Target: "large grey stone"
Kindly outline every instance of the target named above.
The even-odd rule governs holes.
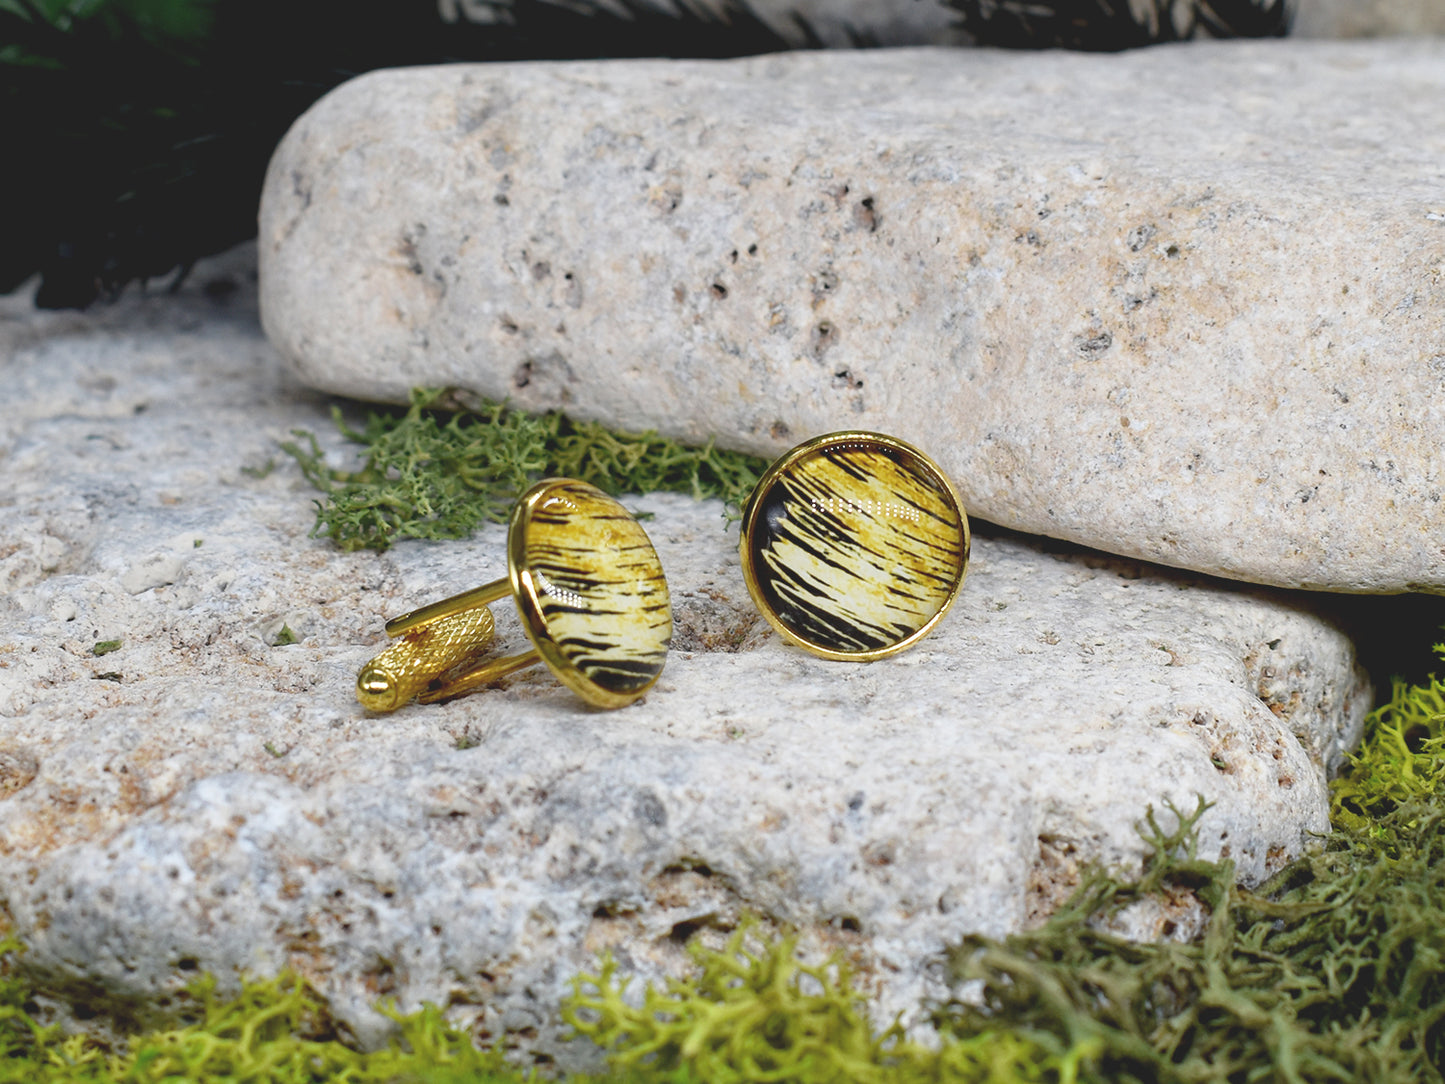
[[[1109,56],[929,50],[775,56],[732,62],[639,62],[468,66],[376,72],[337,89],[298,121],[273,158],[261,208],[262,313],[269,335],[306,382],[368,399],[401,399],[413,385],[453,385],[517,403],[769,454],[828,429],[862,426],[895,433],[936,454],[978,516],[1023,530],[1240,580],[1363,592],[1445,589],[1445,460],[1445,200],[1437,183],[1445,136],[1436,114],[1445,93],[1445,41],[1375,43],[1202,43]]]
[[[918,649],[872,665],[829,664],[784,645],[752,609],[718,504],[665,495],[637,497],[672,582],[677,634],[666,672],[642,703],[613,713],[590,711],[540,669],[451,703],[368,717],[353,700],[354,674],[382,642],[384,618],[504,572],[501,528],[462,541],[348,555],[307,537],[314,495],[275,446],[295,426],[316,430],[339,464],[346,458],[320,398],[295,383],[260,335],[242,254],[199,270],[181,298],[137,298],[96,316],[32,314],[17,300],[0,311],[0,378],[8,392],[0,438],[6,480],[0,556],[0,922],[31,946],[23,961],[45,990],[142,1018],[168,1013],[196,971],[265,974],[289,965],[310,977],[363,1039],[384,1034],[377,998],[440,1002],[487,1034],[548,1046],[566,979],[609,945],[644,976],[678,966],[687,930],[726,927],[744,910],[800,927],[810,948],[846,947],[885,1016],[939,989],[929,971],[945,944],[971,930],[1003,934],[1050,911],[1089,859],[1130,865],[1141,851],[1133,826],[1149,804],[1216,802],[1203,822],[1203,853],[1234,857],[1244,880],[1256,882],[1326,829],[1325,773],[1357,737],[1370,692],[1344,634],[1297,599],[1005,536],[976,538],[972,569],[956,608]],[[205,299],[224,276],[243,285],[226,306]],[[514,616],[501,608],[503,636],[522,642]]]

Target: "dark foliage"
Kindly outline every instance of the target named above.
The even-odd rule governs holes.
[[[755,16],[742,0],[725,0],[720,16],[689,6],[655,7],[643,0],[615,0],[608,7],[586,0],[565,7],[542,0],[509,0],[504,23],[445,22],[433,0],[172,0],[170,7],[192,17],[159,27],[148,5],[104,4],[91,16],[55,25],[33,0],[0,1],[0,141],[8,160],[0,178],[4,241],[0,243],[0,292],[7,292],[38,270],[43,277],[38,303],[46,307],[83,306],[134,281],[163,276],[255,235],[255,215],[265,169],[273,148],[295,118],[326,91],[357,74],[380,67],[463,61],[643,56],[727,57],[782,50],[790,44]],[[806,26],[799,25],[805,40],[817,43]]]
[[[1292,12],[1287,0],[1192,0],[1176,9],[1173,0],[1148,0],[1145,9],[1136,16],[1127,0],[946,0],[960,15],[960,25],[980,44],[1019,49],[1062,48],[1091,51],[1115,51],[1187,39],[1204,34],[1216,37],[1278,37],[1288,33]]]

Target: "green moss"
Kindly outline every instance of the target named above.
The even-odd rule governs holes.
[[[1440,788],[1445,689],[1433,677],[1423,685],[1396,684],[1390,701],[1369,717],[1365,744],[1335,788],[1336,828],[1319,848],[1253,892],[1235,886],[1232,862],[1200,862],[1194,854],[1194,830],[1202,805],[1167,834],[1149,817],[1144,833],[1152,852],[1141,880],[1128,881],[1094,871],[1066,906],[1040,929],[998,941],[969,938],[951,955],[956,979],[975,982],[979,1003],[952,1002],[939,1013],[944,1032],[963,1037],[1001,1028],[1033,1038],[1047,1049],[1093,1042],[1101,1052],[1084,1079],[1115,1082],[1334,1081],[1409,1082],[1441,1080],[1445,1065],[1445,809]],[[1131,944],[1104,931],[1141,893],[1195,898],[1208,914],[1205,934],[1189,943]]]
[[[663,991],[649,985],[637,1007],[629,1004],[614,960],[605,958],[599,974],[579,976],[562,1016],[576,1031],[610,1050],[615,1065],[640,1079],[740,1084],[751,1081],[786,1081],[795,1084],[876,1084],[950,1080],[986,1082],[1071,1081],[1086,1047],[1054,1052],[1022,1036],[988,1030],[934,1050],[908,1040],[897,1023],[877,1034],[870,1026],[863,997],[854,990],[847,966],[837,957],[816,968],[798,962],[794,937],[768,940],[746,921],[718,953],[690,944],[698,972],[688,979],[670,981]]]
[[[1445,684],[1432,674],[1423,684],[1411,685],[1400,679],[1394,681],[1390,699],[1369,717],[1361,746],[1351,759],[1349,770],[1333,785],[1332,823],[1379,838],[1394,827],[1399,808],[1438,800],[1445,785]],[[1438,644],[1433,650],[1445,660],[1445,644]]]
[[[467,1082],[471,1084],[515,1084],[536,1079],[532,1074],[507,1066],[500,1050],[477,1050],[464,1033],[449,1025],[434,1005],[410,1015],[390,1013],[398,1025],[398,1035],[385,1050],[361,1053],[336,1038],[338,1030],[323,1001],[297,977],[285,975],[269,981],[246,983],[238,997],[220,997],[210,976],[200,980],[190,988],[193,1021],[181,1027],[153,1031],[132,1037],[126,1049],[111,1049],[83,1035],[64,1035],[57,1026],[40,1026],[33,1014],[30,990],[17,973],[18,942],[0,940],[0,1084],[89,1084],[211,1081],[235,1084],[319,1084],[323,1082]]]
[[[281,447],[297,461],[307,479],[326,495],[319,503],[314,535],[329,537],[344,549],[383,548],[404,538],[445,539],[465,537],[486,521],[503,522],[516,498],[535,481],[548,475],[583,479],[611,494],[671,491],[739,503],[765,467],[765,461],[712,447],[689,448],[652,433],[622,434],[593,423],[576,422],[557,412],[533,416],[487,401],[473,409],[451,412],[439,409],[452,398],[437,389],[417,389],[408,410],[371,412],[360,429],[347,425],[339,408],[333,408],[333,419],[343,436],[365,448],[364,461],[357,471],[329,468],[316,436],[300,429]]]
[[[122,641],[118,639],[96,642],[91,649],[94,656],[100,657],[118,650],[122,647]]]
[[[284,623],[280,630],[276,635],[272,646],[287,646],[296,644],[298,639],[294,631],[289,628],[289,624]]]

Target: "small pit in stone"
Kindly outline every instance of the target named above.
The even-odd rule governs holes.
[[[699,593],[680,596],[675,602],[673,636],[671,646],[672,651],[734,653],[750,649],[767,636],[768,627],[751,605],[737,604],[724,597]]]
[[[714,916],[700,916],[675,923],[671,928],[668,935],[669,940],[679,945],[685,945],[699,929],[706,927]]]
[[[1036,928],[1058,909],[1080,883],[1081,875],[1077,846],[1073,840],[1050,834],[1043,834],[1038,837],[1038,856],[1028,875],[1024,928]]]
[[[839,336],[837,328],[830,321],[822,321],[816,325],[811,334],[810,350],[815,359],[820,359],[837,343]]]
[[[860,201],[854,209],[853,216],[855,224],[860,228],[870,233],[877,232],[880,222],[880,216],[875,206],[875,198],[870,196]]]
[[[0,749],[0,799],[27,786],[38,776],[39,764],[35,757],[24,751],[15,749]]]

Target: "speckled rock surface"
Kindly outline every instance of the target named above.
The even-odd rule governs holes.
[[[323,400],[289,378],[257,324],[246,252],[200,268],[182,298],[133,299],[94,316],[32,313],[16,298],[0,308],[0,374],[9,393],[0,432],[6,486],[0,538],[0,920],[28,943],[25,965],[50,992],[134,1019],[166,1015],[199,969],[233,978],[292,966],[313,979],[364,1042],[385,1035],[376,999],[441,1002],[478,1031],[578,1058],[554,1041],[565,980],[607,946],[647,977],[679,966],[686,930],[708,938],[746,910],[800,927],[810,948],[848,951],[885,1016],[939,990],[931,965],[948,940],[969,931],[1007,932],[1050,911],[1087,858],[1129,863],[1140,850],[1132,826],[1146,805],[1211,798],[1203,850],[1235,857],[1246,880],[1258,880],[1325,827],[1325,770],[1357,736],[1369,694],[1347,638],[1288,597],[1195,581],[1145,565],[981,535],[959,605],[919,649],[871,666],[821,662],[780,643],[751,608],[717,504],[666,496],[636,497],[672,582],[677,638],[663,678],[641,704],[608,714],[588,710],[540,670],[463,700],[371,718],[353,702],[354,672],[381,645],[383,618],[504,572],[501,529],[448,545],[401,545],[388,554],[344,554],[307,538],[313,494],[275,447],[296,425],[313,430],[341,458]],[[516,621],[503,610],[502,635],[520,643]],[[1135,931],[1157,935],[1168,914]]]
[[[1113,56],[935,51],[805,54],[727,62],[641,62],[467,66],[372,73],[335,91],[299,121],[273,157],[261,210],[262,315],[270,336],[306,382],[353,396],[401,399],[412,385],[456,385],[497,398],[771,454],[832,428],[892,431],[938,456],[975,513],[1017,529],[1240,580],[1351,591],[1444,590],[1445,208],[1438,180],[1445,139],[1435,111],[1445,95],[1445,41],[1371,43],[1200,43]]]
[[[677,616],[674,649],[659,684],[633,708],[592,712],[539,669],[455,702],[369,717],[352,699],[355,672],[383,641],[383,618],[503,573],[500,527],[466,541],[347,555],[308,537],[313,494],[275,446],[296,426],[316,431],[339,458],[324,400],[293,381],[260,333],[242,253],[198,270],[181,298],[132,299],[94,316],[32,314],[13,298],[0,312],[0,376],[9,392],[0,441],[6,481],[0,553],[0,920],[31,946],[23,961],[48,991],[137,1017],[165,1013],[197,971],[267,973],[289,965],[309,975],[364,1040],[382,1037],[377,998],[439,1002],[483,1033],[552,1049],[564,981],[608,945],[646,976],[679,965],[687,930],[707,938],[748,910],[799,925],[811,949],[844,948],[887,1015],[937,991],[929,964],[964,931],[1008,932],[1052,909],[1087,858],[1129,864],[1140,850],[1132,826],[1149,803],[1216,801],[1203,823],[1203,852],[1233,856],[1246,880],[1259,880],[1325,827],[1325,770],[1357,736],[1370,694],[1343,633],[1290,596],[1193,580],[1149,566],[980,532],[964,594],[937,631],[914,651],[869,666],[821,662],[781,643],[751,608],[718,505],[665,495],[635,498],[669,574]],[[503,637],[521,643],[515,617],[500,610]]]

